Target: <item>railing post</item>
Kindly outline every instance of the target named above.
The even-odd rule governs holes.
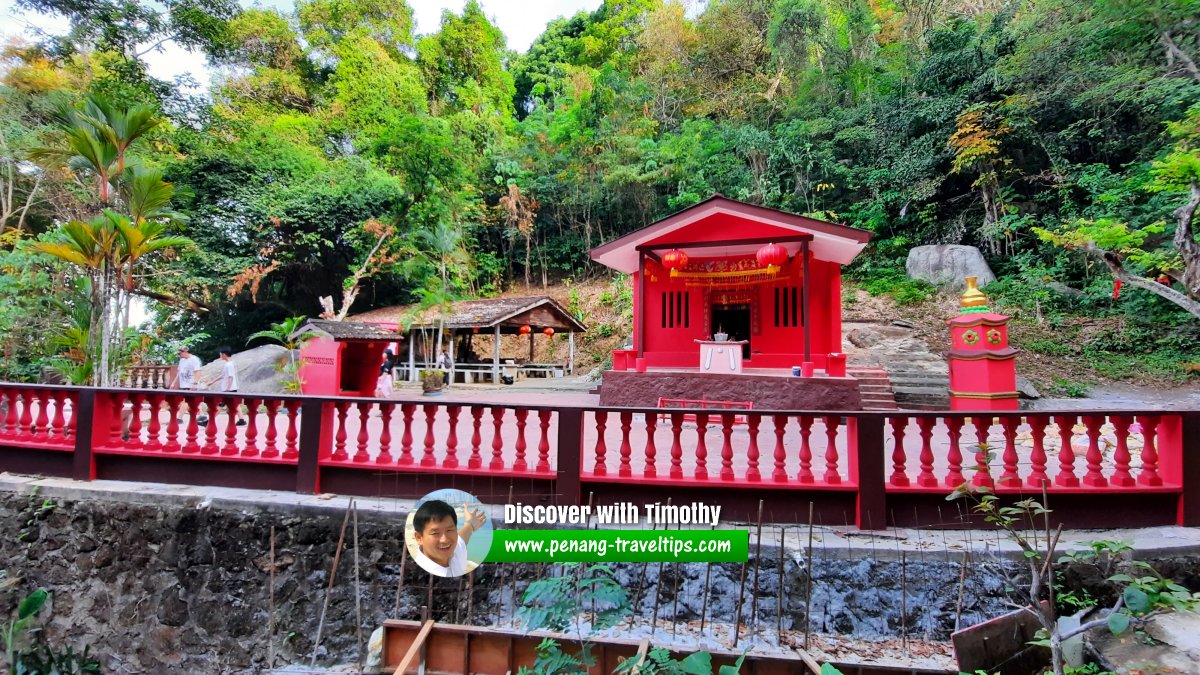
[[[583,441],[583,425],[584,411],[579,408],[560,408],[558,412],[557,439],[557,461],[556,494],[561,505],[577,505],[581,503],[581,480]]]
[[[1179,483],[1181,490],[1176,523],[1180,526],[1200,526],[1200,412],[1182,412],[1177,414],[1163,415],[1159,429],[1158,442],[1160,471],[1166,482]]]
[[[297,460],[296,491],[303,494],[317,494],[320,488],[319,473],[319,462],[322,446],[327,446],[324,437],[333,430],[325,427],[325,402],[318,399],[306,399],[301,403],[300,414],[301,425],[299,443],[299,455]]]
[[[79,391],[75,405],[74,415],[76,435],[74,439],[73,465],[72,476],[74,480],[89,481],[95,479],[95,465],[93,453],[94,441],[97,433],[108,434],[107,415],[96,415],[96,403],[95,388],[84,388]],[[94,424],[98,419],[101,423],[98,427]]]
[[[852,476],[857,480],[856,524],[859,529],[883,530],[887,528],[887,520],[885,464],[884,416],[875,414],[857,414],[848,417],[849,454],[854,464]]]

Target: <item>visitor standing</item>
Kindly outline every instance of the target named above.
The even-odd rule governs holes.
[[[173,386],[183,390],[193,390],[197,388],[196,377],[196,373],[203,366],[202,362],[198,357],[191,353],[188,347],[185,346],[180,348],[178,354],[180,358]]]
[[[447,386],[450,382],[451,374],[453,363],[447,349],[443,347],[437,361],[437,366],[443,373],[443,384]]]
[[[375,392],[376,398],[390,398],[393,393],[393,386],[394,354],[390,349],[384,351],[384,357],[382,362]]]
[[[172,387],[184,390],[194,390],[198,388],[198,384],[196,380],[198,371],[203,365],[201,359],[195,355],[190,353],[189,347],[183,346],[178,350],[179,361]],[[178,416],[175,421],[179,424],[184,424],[184,420]]]
[[[228,393],[236,393],[239,387],[239,383],[237,369],[236,365],[232,359],[232,349],[229,347],[221,347],[219,351],[221,361],[223,362],[222,369],[220,391]],[[243,426],[247,424],[248,419],[239,417],[236,421],[236,426]]]

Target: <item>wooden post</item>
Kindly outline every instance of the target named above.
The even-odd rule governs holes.
[[[304,494],[317,494],[319,490],[319,460],[323,435],[333,431],[331,424],[327,430],[325,423],[325,403],[318,399],[307,399],[302,402],[300,410],[300,423],[299,456],[297,461],[296,492]],[[210,420],[211,425],[216,420]]]
[[[1177,524],[1184,527],[1200,525],[1200,459],[1188,456],[1189,448],[1200,447],[1200,413],[1187,411],[1172,415],[1164,415],[1158,429],[1159,469],[1166,482],[1179,484],[1181,488],[1177,516]]]
[[[560,505],[577,505],[581,503],[581,494],[580,477],[582,460],[584,411],[580,408],[564,408],[558,410],[557,439],[557,464],[556,491]]]
[[[415,368],[414,342],[415,342],[414,332],[410,329],[408,333],[408,380],[410,383],[418,380]]]
[[[456,340],[456,329],[450,329],[450,342],[447,352],[450,358],[449,384],[454,384],[455,380],[455,368],[458,358]]]
[[[493,384],[500,384],[500,342],[501,332],[500,325],[496,325],[494,332],[493,359]]]
[[[644,357],[644,338],[646,330],[645,319],[645,275],[644,271],[645,253],[639,251],[637,278],[637,284],[635,288],[634,338],[638,358]]]
[[[1200,447],[1200,413],[1192,412],[1182,413],[1179,443],[1182,481],[1181,501],[1178,522],[1181,526],[1194,527],[1200,526],[1200,461],[1195,450]]]
[[[569,365],[568,375],[574,375],[575,371],[575,343],[573,330],[568,332],[568,367]]]
[[[96,415],[96,390],[92,388],[84,388],[79,390],[75,405],[74,416],[76,425],[75,430],[72,476],[73,480],[92,481],[96,475],[93,449],[98,429],[106,433],[108,429],[108,418],[106,414]],[[100,426],[94,423],[97,419],[101,421]]]
[[[858,529],[887,529],[885,451],[884,416],[880,414],[858,414],[848,418],[847,429],[849,434],[848,453],[852,462],[851,477],[857,476],[857,495],[856,522]]]
[[[531,365],[534,363],[535,347],[534,337],[534,333],[532,329],[528,335],[529,349],[529,356],[528,361]]]
[[[810,300],[810,274],[809,251],[809,243],[806,239],[801,245],[802,267],[802,277],[801,288],[802,292],[801,305],[801,319],[803,327],[804,361],[809,363],[812,359],[811,354]]]

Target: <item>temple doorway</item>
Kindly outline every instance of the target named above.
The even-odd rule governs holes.
[[[748,361],[751,357],[751,304],[713,304],[712,309],[712,326],[714,334],[721,332],[728,334],[730,341],[746,341],[746,344],[742,345],[743,359]]]

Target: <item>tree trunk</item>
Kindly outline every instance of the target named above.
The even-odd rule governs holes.
[[[1173,244],[1180,253],[1184,263],[1184,269],[1181,280],[1188,294],[1193,298],[1200,299],[1200,245],[1193,230],[1193,220],[1198,207],[1200,207],[1200,184],[1194,182],[1190,184],[1190,197],[1187,203],[1172,212],[1176,219],[1176,230],[1173,240]]]
[[[1083,249],[1097,256],[1108,268],[1114,277],[1129,285],[1142,289],[1164,298],[1180,307],[1200,320],[1200,303],[1184,294],[1170,287],[1153,280],[1131,274],[1125,269],[1121,260],[1116,254],[1093,246],[1089,246]]]

